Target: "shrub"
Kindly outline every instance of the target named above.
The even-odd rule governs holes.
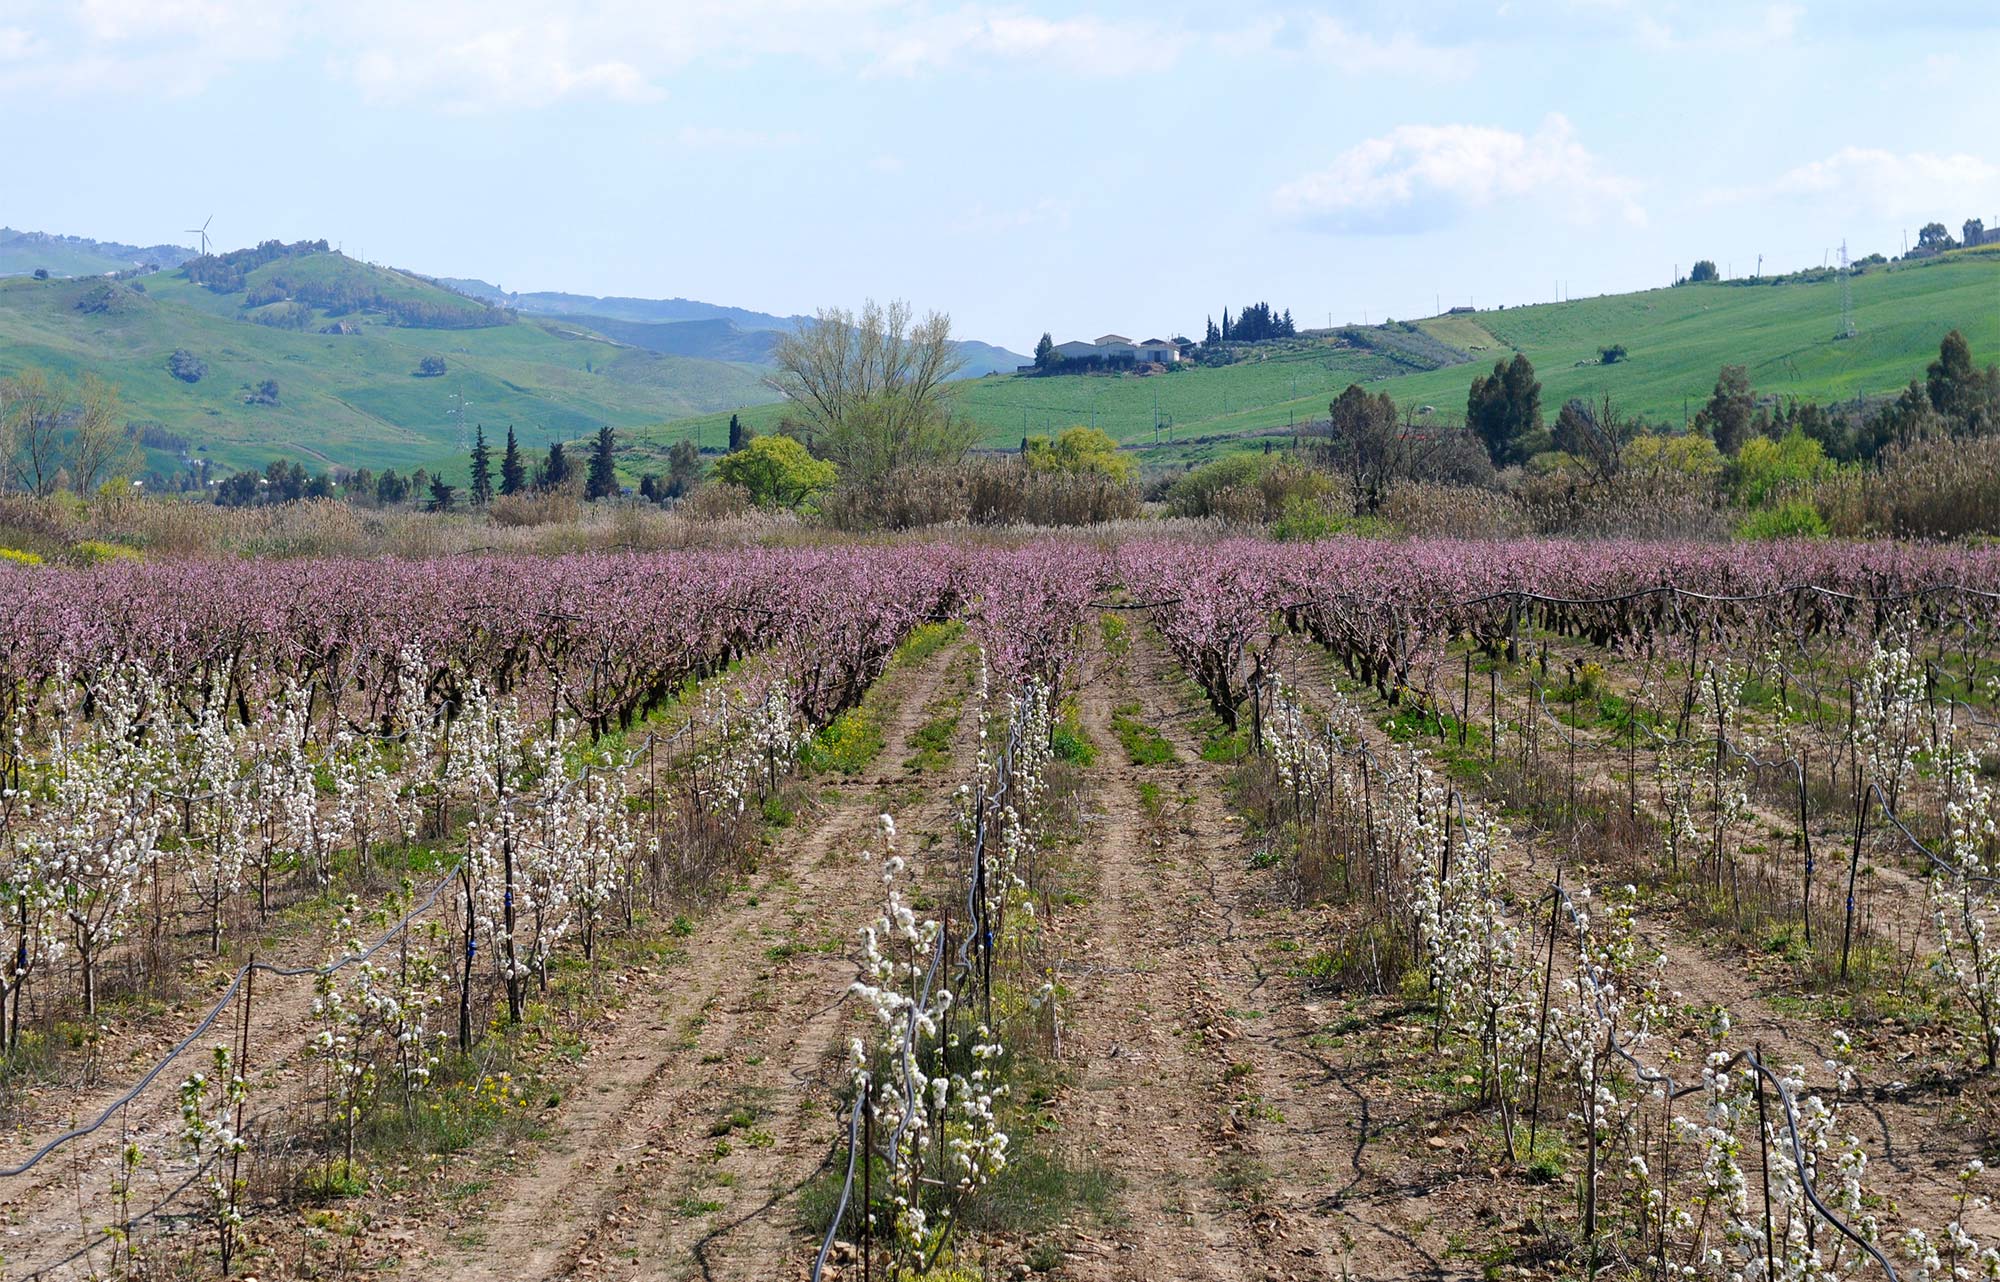
[[[88,567],[114,561],[136,561],[142,559],[142,554],[135,548],[99,540],[85,540],[75,545],[71,550],[71,555]]]
[[[725,481],[701,486],[677,504],[674,509],[675,514],[694,521],[721,521],[738,519],[748,514],[756,506],[748,490],[739,485]]]
[[[488,506],[488,514],[495,524],[507,527],[531,527],[576,520],[582,508],[581,500],[567,489],[518,493],[496,497]]]
[[[1202,518],[1215,517],[1233,524],[1255,524],[1277,520],[1298,500],[1352,504],[1343,479],[1285,457],[1245,453],[1232,455],[1194,469],[1172,485],[1166,499],[1174,515]]]
[[[208,373],[208,367],[204,361],[187,349],[179,348],[172,352],[167,361],[167,368],[170,375],[180,381],[190,384],[198,383]]]
[[[1903,537],[1950,539],[1975,534],[2000,534],[2000,436],[1972,439],[1933,439],[1890,450],[1883,458],[1880,473],[1865,487],[1871,527]]]
[[[820,500],[820,520],[839,530],[906,529],[941,524],[1080,526],[1133,518],[1140,512],[1138,490],[1131,484],[1093,470],[1073,472],[1035,469],[1016,458],[978,460],[961,464],[923,465],[900,468],[878,478],[844,484]]]
[[[1133,459],[1119,451],[1116,442],[1104,431],[1084,426],[1073,426],[1063,430],[1054,437],[1031,437],[1027,441],[1026,461],[1031,471],[1079,474],[1098,474],[1115,481],[1129,480],[1134,470]]]
[[[38,554],[6,547],[0,547],[0,566],[9,565],[27,567],[43,565],[43,560]]]
[[[1736,526],[1736,536],[1741,539],[1758,540],[1804,537],[1821,538],[1828,536],[1828,526],[1813,503],[1803,498],[1793,498],[1775,507],[1761,509],[1747,514]]]
[[[1746,507],[1758,508],[1786,500],[1805,491],[1835,470],[1836,465],[1826,458],[1820,443],[1794,428],[1778,441],[1758,435],[1745,443],[1729,470],[1737,500]]]
[[[726,456],[714,466],[717,480],[742,486],[759,506],[797,508],[836,483],[839,474],[833,464],[812,457],[803,444],[790,436],[775,435],[755,438],[744,448]]]
[[[1502,491],[1466,486],[1407,481],[1392,485],[1377,508],[1378,517],[1408,535],[1463,538],[1512,538],[1532,532],[1532,524],[1513,497]]]

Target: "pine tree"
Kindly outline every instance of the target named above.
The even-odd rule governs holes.
[[[504,496],[521,492],[526,482],[526,474],[513,427],[509,425],[501,467],[501,475],[499,493]]]
[[[1204,345],[1215,345],[1221,341],[1221,334],[1212,316],[1207,318]]]
[[[477,506],[483,506],[490,502],[493,496],[493,487],[490,451],[485,440],[482,424],[477,427],[475,444],[471,456],[470,486],[472,502]]]
[[[608,424],[599,429],[589,462],[584,496],[590,501],[616,497],[620,491],[615,472],[615,433]]]
[[[550,491],[564,489],[571,479],[572,468],[561,441],[551,442],[548,454],[538,476],[538,487]]]
[[[434,512],[450,512],[454,506],[455,488],[446,484],[441,475],[430,482],[429,490],[431,497],[427,510]]]
[[[1221,339],[1226,342],[1231,340],[1233,328],[1229,310],[1225,307],[1220,330]]]

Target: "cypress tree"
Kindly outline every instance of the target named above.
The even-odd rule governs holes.
[[[492,500],[493,494],[493,484],[490,451],[484,439],[483,424],[477,427],[475,444],[471,456],[470,486],[472,502],[477,506],[483,506]]]
[[[519,450],[514,429],[509,425],[502,461],[499,494],[512,495],[522,491],[526,482],[526,472]]]
[[[585,491],[585,498],[591,501],[618,496],[619,488],[615,474],[615,432],[606,424],[598,432],[589,463]]]
[[[738,415],[733,411],[729,423],[727,452],[732,454],[742,449],[746,443],[743,438],[743,429]]]
[[[548,454],[540,473],[539,482],[541,488],[552,490],[564,488],[571,478],[572,469],[561,441],[551,442]]]

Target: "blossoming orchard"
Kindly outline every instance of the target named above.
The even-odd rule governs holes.
[[[2000,1277],[2000,1232],[1985,1173],[2000,1127],[2000,553],[1910,545],[1380,542],[944,542],[424,561],[115,562],[89,569],[0,567],[0,1276],[101,1278],[1121,1278],[1588,1277],[1754,1280]]]

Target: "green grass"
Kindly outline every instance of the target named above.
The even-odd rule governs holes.
[[[879,716],[873,707],[865,702],[861,705],[843,712],[816,734],[806,750],[806,765],[814,773],[858,774],[874,761],[886,744]]]
[[[1137,719],[1141,708],[1135,703],[1126,703],[1115,707],[1111,726],[1132,765],[1147,766],[1169,763],[1176,759],[1171,743],[1155,728]]]
[[[318,310],[306,332],[261,326],[244,317],[245,293],[218,295],[165,271],[140,280],[144,293],[125,288],[110,311],[85,313],[75,303],[99,281],[0,279],[0,377],[34,367],[69,376],[94,373],[119,388],[125,417],[189,438],[200,457],[228,467],[261,466],[276,456],[296,459],[319,471],[331,465],[463,470],[451,396],[462,395],[493,439],[513,423],[531,448],[542,448],[553,432],[567,440],[609,422],[634,443],[661,420],[772,395],[755,368],[618,346],[570,326],[531,320],[480,329],[439,330],[398,327],[368,312],[341,317],[360,326],[360,334],[337,336],[314,332],[329,318]],[[330,256],[272,264],[293,273],[371,273],[384,297],[415,299],[441,291],[418,280]],[[184,346],[207,362],[209,374],[198,384],[179,383],[164,368],[168,353]],[[246,406],[245,391],[266,379],[279,382],[280,404]],[[434,353],[447,361],[448,373],[435,379],[411,376],[420,359]],[[148,465],[163,472],[180,470],[176,457],[153,450]]]
[[[1975,251],[1866,271],[1851,280],[1857,337],[1836,341],[1841,289],[1837,281],[1750,286],[1718,283],[1494,310],[1418,321],[1420,329],[1473,357],[1471,363],[1410,374],[1381,354],[1345,347],[1299,345],[1256,362],[1152,376],[996,376],[967,381],[959,390],[959,411],[980,427],[983,446],[1016,447],[1022,434],[1093,423],[1156,464],[1179,466],[1262,445],[1254,435],[1325,416],[1329,400],[1350,382],[1360,382],[1413,411],[1427,404],[1449,422],[1462,418],[1469,384],[1497,358],[1522,350],[1536,366],[1548,417],[1565,399],[1611,393],[1622,412],[1676,426],[1708,397],[1723,363],[1746,364],[1758,394],[1832,401],[1893,393],[1925,371],[1946,331],[1962,329],[1981,365],[2000,356],[2000,254]],[[677,421],[661,430],[667,441],[692,433],[719,444],[727,412]],[[745,409],[744,421],[761,431],[776,427],[780,406]],[[1599,364],[1598,349],[1616,343],[1626,345],[1629,357],[1614,366]],[[1156,398],[1160,416],[1172,425],[1153,446]]]

